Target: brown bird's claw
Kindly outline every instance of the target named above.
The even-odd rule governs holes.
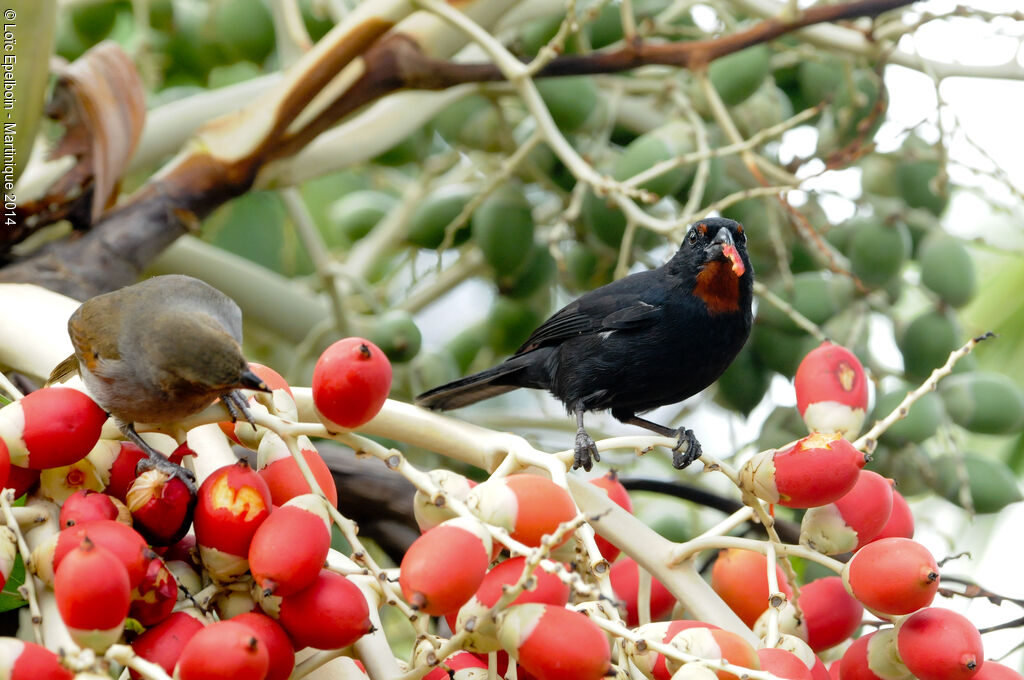
[[[574,458],[573,469],[577,469],[582,468],[586,471],[590,471],[593,466],[593,461],[600,461],[600,456],[596,444],[589,434],[581,428],[577,432],[574,445]]]
[[[197,488],[195,475],[189,470],[181,466],[171,462],[158,452],[151,449],[146,452],[148,457],[141,459],[137,465],[136,472],[136,476],[140,475],[144,472],[155,469],[171,477],[177,477],[183,482],[191,495],[195,496],[197,492]]]
[[[248,407],[248,401],[242,393],[236,389],[220,397],[230,414],[233,422],[237,422],[240,418],[244,418],[252,427],[255,432],[256,426],[253,417]]]
[[[673,466],[677,469],[684,469],[699,458],[702,453],[701,446],[693,431],[685,428],[680,427],[676,430],[677,440],[677,444],[672,450],[672,460]]]

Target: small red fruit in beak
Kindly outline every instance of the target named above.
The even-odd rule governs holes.
[[[722,248],[722,252],[732,263],[732,269],[736,276],[742,276],[745,272],[745,265],[736,248],[733,244],[723,244]]]

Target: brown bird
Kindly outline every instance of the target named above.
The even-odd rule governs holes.
[[[77,371],[92,397],[113,416],[125,436],[142,448],[150,459],[141,461],[139,470],[156,468],[180,477],[194,489],[193,474],[169,462],[138,435],[133,423],[170,423],[198,412],[221,397],[233,418],[243,417],[253,422],[240,388],[269,391],[267,386],[249,367],[241,352],[241,311],[233,300],[201,280],[181,275],[159,276],[85,301],[70,317],[67,328],[76,352],[55,367],[48,382],[62,382]]]

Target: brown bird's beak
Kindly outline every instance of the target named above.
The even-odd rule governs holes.
[[[726,228],[721,228],[705,251],[709,260],[718,259],[728,259],[732,264],[733,273],[738,277],[742,276],[745,273],[746,267],[739,253],[736,248],[731,232]]]
[[[248,389],[266,392],[271,392],[271,389],[267,385],[264,380],[247,367],[242,372],[240,378],[240,384],[244,387]]]

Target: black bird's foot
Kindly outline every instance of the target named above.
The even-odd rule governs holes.
[[[234,390],[221,396],[222,401],[232,417],[232,421],[236,422],[240,419],[245,419],[252,427],[256,432],[256,426],[251,412],[248,407],[248,401],[242,393],[238,390]]]
[[[144,472],[151,470],[157,470],[171,477],[176,477],[182,481],[190,493],[194,497],[197,493],[197,488],[195,475],[189,470],[172,462],[156,451],[146,451],[148,457],[139,461],[136,470],[136,476],[140,475]]]
[[[582,468],[586,471],[590,471],[593,465],[593,461],[600,461],[600,456],[595,443],[591,437],[584,429],[580,428],[577,432],[574,445],[574,458],[573,469],[577,469]]]
[[[672,450],[672,460],[673,466],[677,469],[684,469],[699,458],[702,453],[701,446],[693,431],[685,428],[680,427],[676,430],[677,440],[677,444]]]

